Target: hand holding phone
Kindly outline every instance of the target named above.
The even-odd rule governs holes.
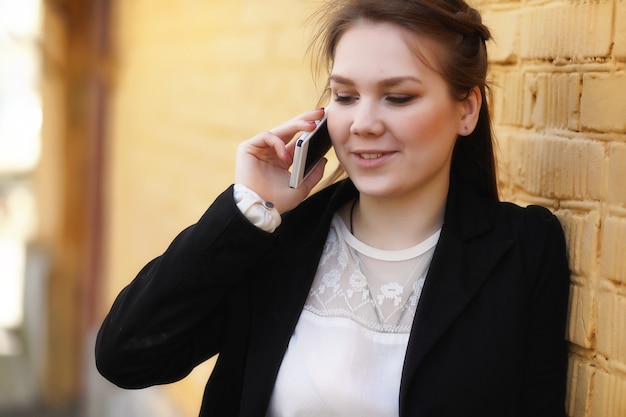
[[[299,188],[302,183],[311,170],[324,156],[332,146],[327,126],[327,112],[325,111],[323,116],[320,120],[316,121],[317,127],[312,131],[301,134],[296,140],[293,162],[289,186],[292,188]]]

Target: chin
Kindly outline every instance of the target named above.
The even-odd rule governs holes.
[[[397,189],[392,182],[386,179],[385,180],[374,178],[356,178],[350,177],[356,188],[358,189],[359,193],[373,197],[384,197],[392,195]]]

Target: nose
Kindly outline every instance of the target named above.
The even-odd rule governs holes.
[[[380,116],[381,115],[376,106],[376,104],[362,99],[354,108],[354,115],[350,129],[351,134],[364,137],[379,137],[384,131],[384,124]]]

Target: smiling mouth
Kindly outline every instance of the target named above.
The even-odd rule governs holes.
[[[383,154],[381,153],[363,153],[358,155],[360,156],[360,157],[367,160],[379,158],[383,156]]]

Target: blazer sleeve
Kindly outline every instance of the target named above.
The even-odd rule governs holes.
[[[253,226],[235,206],[232,186],[215,200],[198,222],[181,232],[162,255],[148,263],[137,276],[116,298],[98,333],[95,351],[97,368],[102,375],[118,386],[125,388],[139,388],[176,381],[184,377],[198,364],[219,352],[233,309],[251,270],[272,244],[272,235]]]
[[[545,208],[530,206],[527,213],[524,229],[526,255],[525,264],[527,268],[526,275],[530,279],[529,290],[529,323],[526,353],[523,397],[520,402],[523,409],[520,415],[527,417],[565,417],[565,396],[567,369],[567,344],[565,338],[565,333],[569,294],[570,277],[565,240],[561,226],[557,218]]]

